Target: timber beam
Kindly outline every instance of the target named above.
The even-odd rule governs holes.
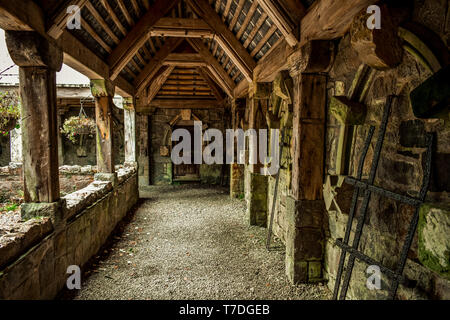
[[[207,24],[215,31],[216,35],[214,38],[227,55],[247,79],[250,82],[253,78],[253,70],[256,66],[256,63],[244,47],[231,31],[228,28],[219,16],[210,5],[207,0],[188,0],[188,3],[194,12],[199,16],[204,19]]]
[[[299,34],[298,25],[295,24],[284,9],[279,5],[280,1],[266,0],[258,0],[258,2],[274,23],[281,32],[285,38],[287,42],[291,47],[295,47],[298,42]],[[306,10],[300,1],[296,1],[295,5],[301,13],[298,15],[304,16]]]
[[[179,0],[157,0],[146,13],[126,36],[113,51],[108,58],[108,63],[110,67],[110,76],[112,80],[115,80],[119,74],[128,63],[149,38],[150,36],[150,30],[158,20],[166,15],[170,10]]]
[[[166,59],[176,48],[182,41],[184,39],[178,38],[169,38],[153,58],[144,68],[134,81],[134,84],[136,88],[136,91],[138,94],[147,87],[150,82],[161,67],[163,66]]]

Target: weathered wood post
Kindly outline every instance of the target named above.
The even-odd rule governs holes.
[[[292,185],[291,196],[287,197],[286,269],[288,278],[292,283],[317,281],[322,279],[322,266],[324,241],[323,222],[324,205],[322,190],[324,175],[324,162],[327,89],[327,73],[333,61],[333,45],[327,41],[312,41],[293,54],[290,58],[290,74],[293,79],[293,118],[292,163]]]
[[[136,114],[136,99],[132,97],[125,97],[123,102],[124,110],[124,125],[125,147],[125,165],[130,166],[137,167],[137,139]]]
[[[260,170],[263,166],[258,159],[258,148],[254,158],[258,160],[256,164],[247,163],[245,169],[245,196],[247,204],[247,214],[250,225],[254,225],[264,227],[267,225],[267,191],[268,183],[267,176],[262,175]],[[265,114],[263,114],[266,110],[267,103],[270,96],[271,88],[271,83],[258,83],[254,82],[249,90],[248,106],[247,106],[249,114],[249,129],[254,129],[256,133],[256,138],[257,144],[259,139],[258,129],[262,129],[266,127],[265,122]],[[248,140],[250,143],[251,137],[247,137]]]
[[[114,142],[113,133],[113,125],[112,116],[113,100],[115,88],[111,81],[103,79],[90,80],[91,92],[95,100],[95,109],[97,129],[96,140],[97,166],[98,172],[95,177],[96,180],[103,180],[115,182],[117,177],[115,172],[114,161],[114,150],[113,146]]]
[[[62,68],[63,55],[62,51],[37,33],[25,31],[6,31],[6,43],[12,59],[19,67],[21,104],[23,157],[24,189],[25,203],[56,203],[60,198],[59,171],[58,158],[56,80],[56,72]],[[22,215],[28,215],[27,212],[22,211]]]

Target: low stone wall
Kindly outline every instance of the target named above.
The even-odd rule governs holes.
[[[118,223],[138,200],[138,187],[137,174],[134,168],[118,169],[117,179],[114,183],[106,181],[94,181],[85,188],[63,197],[59,203],[51,204],[26,204],[28,210],[39,212],[43,215],[32,218],[23,224],[22,230],[17,230],[16,234],[12,236],[0,246],[0,299],[53,299],[64,286],[67,278],[67,266],[74,265],[83,266],[100,248]]]

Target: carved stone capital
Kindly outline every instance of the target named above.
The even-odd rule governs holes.
[[[91,79],[90,82],[90,86],[92,95],[96,98],[105,97],[114,97],[115,91],[115,87],[112,81],[111,81],[104,79]]]

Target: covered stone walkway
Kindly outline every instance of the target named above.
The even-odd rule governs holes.
[[[155,187],[146,195],[151,198],[144,201],[119,232],[113,236],[111,242],[95,260],[83,275],[82,288],[75,297],[68,296],[66,292],[63,298],[88,299],[276,299],[284,300],[297,299],[329,299],[329,291],[321,284],[304,284],[293,286],[287,280],[285,274],[284,248],[278,243],[280,250],[268,252],[265,248],[266,229],[248,225],[245,214],[245,202],[235,199],[230,199],[228,189],[210,188],[194,185]]]

